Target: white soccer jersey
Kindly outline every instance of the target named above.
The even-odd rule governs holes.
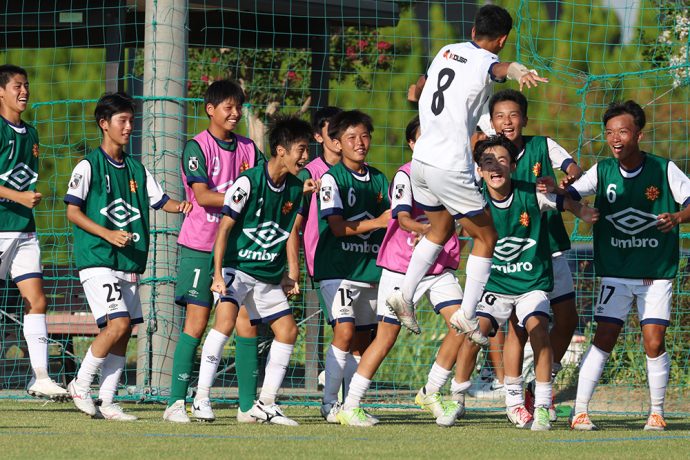
[[[424,88],[419,101],[419,110],[421,134],[415,145],[413,159],[443,170],[471,172],[473,162],[471,153],[470,136],[474,133],[493,90],[493,81],[490,71],[492,66],[499,62],[497,56],[472,42],[449,44],[440,50],[429,67]]]

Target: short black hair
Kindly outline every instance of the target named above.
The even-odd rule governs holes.
[[[519,105],[523,117],[527,116],[528,107],[528,103],[527,99],[522,92],[512,89],[505,89],[496,93],[490,98],[489,105],[489,112],[490,116],[493,116],[494,107],[497,103],[501,102],[510,101],[514,102]]]
[[[105,93],[98,101],[94,113],[96,123],[100,126],[100,120],[110,121],[115,114],[127,112],[135,113],[135,100],[125,92],[117,92],[115,93]]]
[[[21,75],[28,79],[28,75],[25,69],[21,67],[15,65],[9,64],[0,65],[0,87],[4,88],[14,75],[20,74]]]
[[[416,141],[417,130],[418,131],[420,127],[420,120],[418,115],[413,118],[410,121],[407,125],[405,130],[406,140],[409,142]]]
[[[348,128],[360,125],[364,125],[371,134],[374,131],[372,118],[368,115],[358,110],[351,110],[349,111],[343,111],[336,115],[330,120],[328,134],[333,139],[339,139]]]
[[[476,164],[480,165],[481,158],[485,151],[490,148],[500,146],[506,149],[510,155],[511,159],[511,163],[517,163],[517,159],[519,152],[516,146],[507,138],[499,133],[499,135],[490,136],[490,137],[484,140],[477,142],[474,149],[473,158]]]
[[[474,26],[476,38],[480,38],[495,39],[508,34],[511,31],[513,22],[509,12],[505,9],[496,5],[483,5],[476,14]]]
[[[343,111],[341,108],[333,106],[328,106],[315,111],[312,117],[312,125],[314,133],[320,134],[322,129],[326,123],[330,121],[334,116]]]
[[[308,143],[311,139],[313,134],[311,125],[307,122],[293,116],[275,117],[268,134],[270,147],[272,156],[276,156],[278,146],[282,146],[289,151],[293,143],[304,140]]]
[[[628,114],[632,116],[637,129],[642,130],[646,123],[646,117],[643,109],[639,104],[632,100],[629,100],[624,102],[614,102],[610,103],[602,118],[603,120],[604,128],[610,119],[620,115]]]
[[[216,107],[227,99],[232,99],[240,106],[244,104],[245,100],[245,94],[240,84],[235,81],[227,79],[215,81],[207,87],[204,97],[204,108],[209,104]]]

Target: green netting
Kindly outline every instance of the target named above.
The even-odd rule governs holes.
[[[39,189],[46,198],[36,211],[50,304],[51,374],[63,383],[71,379],[95,332],[71,256],[71,232],[61,203],[71,169],[86,152],[99,144],[99,134],[92,117],[95,101],[108,84],[118,83],[141,101],[144,109],[131,147],[173,196],[181,193],[178,162],[184,140],[207,127],[201,97],[206,86],[216,78],[240,78],[249,96],[241,132],[263,145],[264,124],[275,113],[307,113],[319,104],[361,109],[374,117],[375,131],[369,161],[390,176],[410,157],[404,138],[404,126],[415,114],[415,106],[406,101],[407,87],[416,81],[439,46],[468,39],[477,5],[467,2],[392,2],[350,1],[330,2],[194,1],[185,16],[186,2],[147,1],[147,13],[140,2],[71,2],[66,6],[42,6],[43,17],[10,5],[0,8],[1,61],[23,65],[30,73],[32,105],[23,118],[36,126],[42,141]],[[642,148],[673,159],[683,171],[688,171],[688,1],[493,1],[509,9],[516,22],[501,60],[520,60],[549,78],[551,83],[528,91],[530,121],[525,133],[549,135],[569,150],[584,168],[610,155],[602,137],[601,112],[610,101],[633,98],[646,107],[648,122]],[[171,359],[183,312],[172,304],[172,285],[175,278],[177,221],[157,217],[150,260],[141,295],[149,307],[146,320],[131,343],[121,395],[147,400],[157,400],[167,392]],[[368,399],[369,403],[406,405],[423,382],[446,330],[442,322],[425,303],[419,315],[424,332],[419,336],[403,335],[377,375]],[[594,409],[613,411],[644,411],[648,404],[643,350],[636,313],[631,315],[593,401]],[[302,298],[293,306],[301,330],[283,391],[288,401],[315,401],[319,394],[318,378],[331,329],[324,326],[314,291],[307,280]],[[688,233],[682,233],[681,270],[674,289],[672,325],[667,333],[667,347],[672,359],[667,410],[687,412],[690,377],[690,306],[687,283]],[[577,374],[574,367],[592,334],[592,303],[598,289],[591,267],[591,232],[587,225],[567,220],[575,247],[568,256],[575,276],[581,331],[587,342],[573,344],[568,356],[570,364],[556,382],[560,400],[573,397]],[[27,351],[21,336],[21,302],[15,287],[9,281],[0,293],[0,397],[19,396],[30,375]],[[237,398],[232,340],[226,349],[212,396],[227,401]],[[178,19],[169,35],[164,34],[170,3],[175,3]],[[262,368],[271,338],[265,337],[260,364]],[[173,48],[189,39],[178,58]],[[120,65],[113,75],[112,63]]]

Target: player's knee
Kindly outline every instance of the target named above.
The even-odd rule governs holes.
[[[48,303],[45,295],[42,291],[24,298],[25,302],[25,312],[28,314],[45,314],[47,310]]]
[[[110,319],[106,327],[106,332],[113,336],[114,340],[119,340],[123,338],[128,336],[131,332],[131,326],[129,317],[122,317],[118,318]]]
[[[656,358],[665,352],[665,341],[663,336],[659,337],[646,337],[644,340],[644,346],[646,355],[651,358]]]

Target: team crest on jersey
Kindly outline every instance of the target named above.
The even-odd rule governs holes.
[[[533,165],[532,170],[532,172],[535,177],[539,177],[541,176],[542,168],[541,162],[537,162]]]
[[[395,198],[397,199],[401,199],[404,193],[405,187],[405,185],[403,184],[397,184],[395,188]]]
[[[39,146],[36,142],[36,144],[33,144],[32,153],[34,157],[38,158],[39,156]]]
[[[250,168],[250,167],[247,161],[243,161],[239,169],[240,173],[244,172],[245,171]]]
[[[188,167],[190,171],[197,171],[199,167],[199,162],[197,157],[195,155],[194,157],[190,157],[188,163]]]
[[[240,203],[248,194],[247,192],[242,189],[242,188],[238,187],[232,196],[232,201],[236,204]]]
[[[650,201],[654,201],[659,198],[660,194],[660,190],[655,186],[654,187],[653,185],[646,188],[645,193],[646,198]]]
[[[530,222],[530,218],[528,213],[526,212],[522,212],[519,219],[520,225],[522,225],[524,227],[529,227]]]
[[[332,187],[330,186],[323,186],[321,189],[321,200],[324,202],[330,202],[332,199]]]
[[[29,186],[37,181],[38,174],[32,170],[29,166],[22,162],[16,165],[12,170],[8,171],[0,176],[0,179],[3,180],[5,185],[10,185],[17,190],[21,191],[26,190]]]
[[[293,202],[289,201],[286,201],[282,207],[281,211],[283,215],[287,215],[293,208]]]
[[[134,193],[136,192],[138,187],[137,183],[134,179],[130,179],[129,184],[130,190],[133,194]]]
[[[73,174],[71,179],[69,183],[69,188],[71,189],[77,189],[83,177],[81,174],[76,173],[74,174]]]

